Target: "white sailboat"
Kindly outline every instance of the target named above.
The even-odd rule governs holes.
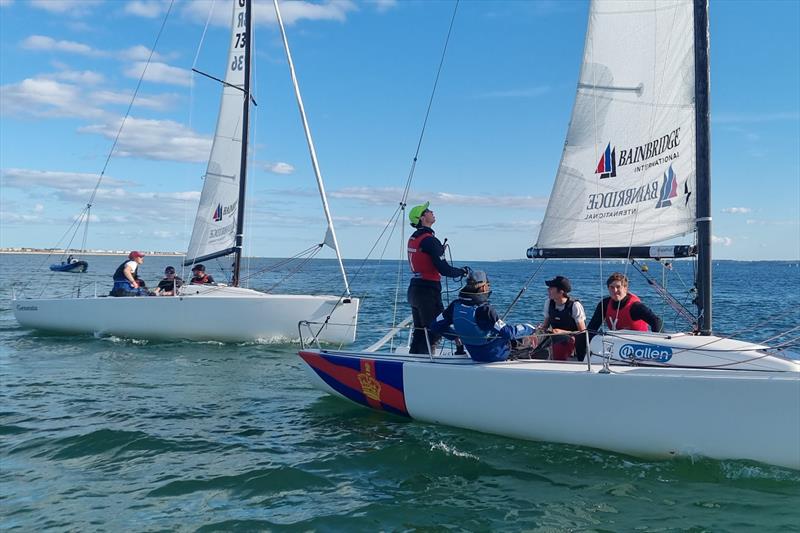
[[[301,350],[311,381],[323,391],[377,409],[420,420],[518,438],[586,446],[646,457],[702,456],[718,459],[752,460],[800,470],[800,361],[784,358],[762,345],[712,335],[711,302],[708,25],[706,0],[593,0],[576,98],[559,170],[537,243],[528,253],[529,257],[599,258],[674,257],[698,254],[698,334],[613,331],[595,336],[587,362],[521,360],[482,364],[451,355],[432,357],[378,351],[390,335],[364,351]],[[653,246],[660,241],[695,232],[698,246]],[[607,406],[602,414],[596,410],[597,403]]]
[[[239,286],[244,222],[250,94],[251,34],[251,0],[229,0],[233,7],[231,37],[219,115],[201,197],[185,264],[192,264],[229,255],[233,256],[232,286],[190,285],[180,288],[175,296],[139,297],[15,298],[13,306],[16,319],[24,327],[64,333],[88,333],[150,339],[213,340],[231,342],[262,340],[293,339],[301,335],[297,324],[305,319],[323,325],[317,328],[320,340],[331,342],[352,342],[355,338],[359,305],[359,300],[350,296],[350,291],[325,193],[282,22],[281,29],[296,94],[327,221],[324,243],[335,251],[345,287],[343,295],[314,295],[265,293]],[[214,318],[210,320],[197,320],[199,316]],[[277,2],[275,8],[280,20]]]

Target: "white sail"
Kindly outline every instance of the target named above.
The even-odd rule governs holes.
[[[226,251],[232,251],[235,241],[238,209],[242,147],[242,133],[245,66],[245,3],[237,0],[231,0],[233,5],[232,31],[225,80],[218,119],[200,201],[187,254],[187,262],[213,256],[224,255]]]
[[[578,89],[560,165],[535,248],[590,248],[652,244],[692,232],[695,226],[695,139],[693,5],[691,0],[593,0],[591,8]]]

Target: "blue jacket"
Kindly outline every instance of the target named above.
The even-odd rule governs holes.
[[[434,321],[429,327],[431,331],[442,334],[449,338],[459,337],[473,360],[480,362],[488,362],[503,361],[507,359],[510,353],[510,341],[526,336],[532,335],[534,331],[531,327],[521,324],[514,326],[508,325],[500,319],[495,309],[488,303],[477,305],[472,301],[460,298],[453,301]]]

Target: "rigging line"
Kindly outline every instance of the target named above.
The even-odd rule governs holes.
[[[264,291],[264,292],[268,293],[281,284],[287,279],[295,274],[302,269],[304,265],[308,262],[316,255],[317,255],[321,247],[317,247],[315,251],[310,254],[293,269],[277,282]]]
[[[73,239],[75,232],[76,234],[79,228],[80,215],[70,224],[70,225],[62,235],[56,242],[55,247],[57,248],[61,246],[62,241],[64,241],[69,233],[73,232]],[[53,251],[49,251],[41,260],[35,270],[43,269],[45,265],[49,262],[50,258],[54,255]],[[42,297],[47,286],[52,279],[52,277],[55,273],[51,271],[50,272],[47,283],[41,284],[41,291],[38,297]],[[22,292],[26,291],[33,280],[28,280],[28,281],[20,285],[20,291]],[[86,207],[84,207],[81,213],[82,214]],[[75,227],[74,233],[73,231],[73,227]]]
[[[155,53],[156,48],[162,34],[171,11],[175,0],[171,0],[161,25],[146,62],[138,81],[135,89],[119,127],[96,184],[93,190],[87,205],[89,206],[93,203],[108,166],[113,155],[126,122],[129,116],[136,98],[143,82],[145,75]]]
[[[798,330],[800,330],[800,325],[798,325],[777,335],[774,336],[761,341],[759,342],[765,344],[773,340],[783,337],[788,334]]]
[[[410,170],[403,193],[402,202],[405,203],[407,199],[421,147],[437,88],[440,76],[443,66],[457,11],[460,0],[456,0],[450,22],[448,31],[434,82],[420,134]]]
[[[660,285],[651,277],[643,271],[636,260],[632,258],[631,263],[634,267],[661,298],[680,316],[688,321],[695,329],[697,326],[697,320],[695,316],[667,291],[664,287]],[[619,306],[617,310],[619,311]]]
[[[192,65],[193,70],[197,65],[197,63],[204,41],[212,16],[215,6],[217,0],[212,0],[209,10],[208,15],[198,46]]]
[[[277,270],[283,266],[291,263],[291,262],[304,256],[315,250],[317,250],[323,246],[320,244],[314,244],[308,248],[297,253],[293,256],[268,265],[256,271],[249,273],[247,277],[240,278],[243,280],[248,280],[260,274]]]
[[[356,272],[350,279],[351,283],[359,276],[369,257],[377,246],[393,220],[395,220],[395,224],[393,226],[397,224],[397,214],[405,212],[404,211],[405,204],[401,202],[395,212],[387,223],[365,258],[363,259]],[[322,331],[330,321],[333,313],[343,300],[345,297],[350,295],[350,292],[346,286],[344,291],[341,293],[338,299],[314,336],[314,339],[318,338]],[[384,248],[384,253],[390,239],[387,237],[387,244]]]
[[[539,266],[529,278],[520,290],[516,297],[511,302],[501,318],[503,321],[508,315],[512,309],[521,298],[523,294],[527,289],[529,285],[533,280],[544,265],[547,260],[545,257]]]

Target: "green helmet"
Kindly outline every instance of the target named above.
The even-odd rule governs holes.
[[[429,208],[430,202],[426,202],[423,204],[415,206],[410,210],[409,215],[409,219],[412,226],[416,227],[419,223],[420,219],[424,212]]]

